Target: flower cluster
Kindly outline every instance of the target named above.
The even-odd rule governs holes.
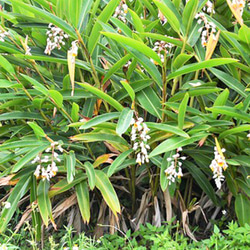
[[[63,148],[60,146],[58,142],[52,142],[50,146],[44,151],[47,153],[51,152],[51,154],[49,155],[44,155],[42,158],[42,155],[38,155],[33,159],[32,164],[39,163],[34,173],[37,179],[41,177],[44,181],[46,178],[49,182],[51,178],[55,176],[58,170],[58,168],[56,164],[56,162],[60,162],[62,160],[59,158],[59,154],[56,152],[54,151],[57,150],[61,152],[62,153],[63,152]]]
[[[116,17],[125,23],[126,23],[127,19],[126,21],[126,16],[128,11],[128,7],[125,0],[122,0],[119,5],[119,7],[118,5],[113,16],[114,17]],[[118,27],[118,32],[121,33],[119,30],[119,29]]]
[[[158,41],[154,43],[154,46],[153,51],[155,51],[160,58],[163,63],[164,61],[164,54],[168,54],[170,49],[174,46],[170,43],[169,43],[162,41]],[[155,64],[157,64],[157,62],[155,62],[152,58],[151,61]]]
[[[244,8],[246,4],[246,1],[244,0],[232,0],[232,7],[237,10],[238,10],[241,16],[242,16]],[[249,6],[249,3],[248,4]]]
[[[217,148],[218,147],[214,147],[214,158],[211,163],[210,166],[210,168],[213,172],[213,177],[215,181],[215,183],[218,189],[221,189],[222,182],[224,181],[225,177],[222,172],[226,170],[228,166],[225,159],[224,155],[221,153],[225,153],[223,152],[227,151],[223,148],[222,148],[220,153]]]
[[[165,175],[166,173],[167,178],[169,181],[169,185],[170,185],[175,182],[176,178],[176,177],[181,178],[183,175],[181,165],[182,167],[182,164],[181,159],[182,161],[186,160],[186,158],[185,156],[181,156],[179,152],[183,151],[181,147],[177,149],[177,153],[173,155],[172,156],[172,157],[167,158],[167,161],[170,162],[170,166],[165,170]]]
[[[65,45],[64,38],[67,39],[69,36],[67,34],[66,35],[62,29],[55,26],[51,23],[50,23],[48,27],[47,33],[46,33],[48,37],[47,40],[47,45],[45,50],[44,53],[50,55],[52,51],[56,48],[59,50],[61,49],[61,45]]]
[[[162,25],[162,26],[166,24],[167,23],[167,19],[159,9],[158,12],[158,18],[159,18]]]
[[[151,148],[150,147],[147,143],[148,139],[150,139],[150,136],[146,134],[148,133],[150,129],[147,126],[143,121],[143,118],[139,117],[137,121],[134,119],[133,118],[131,123],[132,127],[131,136],[131,141],[133,141],[133,150],[137,151],[136,162],[140,165],[145,163],[146,161],[147,163],[149,162],[147,150]]]
[[[9,35],[9,33],[8,32],[1,28],[0,31],[0,41],[2,42],[6,41],[4,39],[6,38],[4,37]]]
[[[212,2],[208,0],[203,8],[203,11],[207,11],[205,12],[210,13],[216,14],[215,13],[213,6],[213,3]]]
[[[206,17],[204,13],[205,12],[200,12],[195,15],[196,20],[197,19],[199,20],[197,21],[200,25],[203,21],[204,23],[204,24],[198,31],[200,34],[201,32],[201,42],[203,47],[207,46],[208,41],[208,37],[209,39],[210,35],[213,35],[213,39],[216,40],[216,37],[214,33],[216,33],[216,26],[213,22],[209,22]]]

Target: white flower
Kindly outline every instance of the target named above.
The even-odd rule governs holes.
[[[38,156],[37,156],[33,159],[34,160],[30,162],[33,164],[37,162],[40,161],[40,157]]]
[[[8,248],[6,244],[2,244],[4,245],[0,244],[0,250],[8,250]]]
[[[181,178],[183,175],[181,165],[182,167],[182,162],[179,160],[184,160],[187,158],[184,156],[181,157],[179,153],[175,153],[177,154],[172,155],[172,157],[169,157],[168,156],[167,161],[170,162],[170,166],[165,170],[165,175],[166,173],[167,178],[169,181],[169,185],[170,185],[175,182],[176,178]],[[178,148],[177,151],[178,152],[182,151],[182,148]]]
[[[225,215],[227,214],[227,211],[226,210],[222,210],[222,214]]]
[[[224,181],[225,177],[222,172],[226,170],[228,166],[225,160],[225,158],[223,154],[221,153],[227,151],[223,148],[222,149],[220,154],[218,151],[217,147],[214,147],[214,158],[211,163],[210,166],[210,168],[213,172],[213,177],[215,181],[215,183],[218,189],[221,189],[222,182]]]
[[[78,250],[79,248],[77,244],[75,244],[72,249],[73,250]]]
[[[126,16],[128,12],[128,7],[126,3],[124,3],[126,2],[122,0],[119,5],[116,9],[114,14],[113,17],[117,17],[119,19],[123,22],[126,23],[127,19],[126,21]],[[118,32],[121,33],[121,31],[118,27]]]
[[[146,162],[148,163],[149,161],[148,154],[147,150],[151,148],[150,147],[147,143],[147,140],[151,137],[147,134],[150,130],[147,126],[143,121],[143,118],[139,117],[137,120],[133,119],[130,125],[132,126],[131,133],[131,141],[133,141],[133,150],[136,151],[139,149],[139,152],[137,152],[136,163],[138,163],[140,165],[145,163]]]
[[[5,37],[9,35],[10,34],[1,27],[0,28],[0,41],[3,42],[5,41]]]
[[[40,175],[41,165],[38,165],[34,173],[34,174],[36,177],[37,179]]]
[[[4,207],[5,209],[9,209],[11,207],[11,203],[7,201],[5,202],[3,202]]]
[[[54,26],[51,22],[48,27],[47,33],[46,33],[48,37],[47,39],[47,43],[46,48],[44,52],[46,54],[50,55],[52,51],[56,48],[59,50],[61,49],[61,45],[65,45],[64,38],[67,39],[69,36],[66,34],[64,32],[61,28]]]

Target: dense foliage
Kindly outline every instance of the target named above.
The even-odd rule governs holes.
[[[40,240],[42,225],[60,228],[62,224],[73,225],[78,230],[92,231],[97,237],[103,234],[102,224],[109,225],[110,232],[114,233],[117,229],[126,232],[128,228],[136,231],[142,223],[149,222],[159,227],[163,221],[169,221],[175,216],[179,220],[185,233],[196,240],[190,226],[198,226],[202,231],[211,229],[212,221],[221,218],[223,209],[227,211],[228,218],[237,218],[241,226],[250,222],[250,218],[247,214],[250,207],[249,170],[250,155],[248,135],[250,118],[249,112],[250,98],[248,85],[250,80],[250,15],[246,0],[218,0],[213,2],[205,0],[132,0],[94,0],[7,0],[1,1],[0,50],[0,139],[0,172],[1,202],[0,233],[5,231],[15,212],[22,211],[22,216],[15,223],[17,231],[26,220],[31,220],[36,233],[36,240]]]

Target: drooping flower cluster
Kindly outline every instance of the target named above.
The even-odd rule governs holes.
[[[169,51],[173,46],[173,44],[165,42],[166,41],[158,41],[154,43],[154,47],[153,49],[157,54],[160,58],[163,63],[164,61],[164,55],[169,53]],[[157,65],[157,61],[156,63],[152,58],[151,60],[152,62]]]
[[[175,182],[176,178],[176,177],[181,178],[183,175],[181,165],[182,167],[182,164],[181,159],[182,161],[186,160],[186,158],[185,156],[181,156],[180,153],[182,150],[181,146],[179,149],[178,147],[176,154],[172,155],[172,157],[167,158],[167,161],[170,162],[170,166],[165,170],[165,175],[166,173],[167,178],[169,181],[169,185],[170,185]]]
[[[61,162],[61,158],[60,160],[59,155],[57,152],[54,151],[57,150],[61,152],[62,153],[63,152],[63,148],[59,144],[58,142],[52,142],[50,146],[45,151],[45,153],[51,153],[48,155],[49,154],[43,155],[37,155],[33,160],[31,163],[33,164],[38,163],[37,167],[34,173],[37,179],[40,178],[44,179],[43,180],[47,179],[48,181],[57,174],[58,170],[58,168],[56,164],[56,162]]]
[[[216,30],[216,26],[213,22],[209,22],[206,17],[204,13],[205,12],[201,12],[196,14],[195,18],[199,20],[197,21],[200,25],[203,21],[204,23],[204,24],[198,31],[200,34],[201,32],[201,43],[203,47],[207,46],[208,40],[210,36],[211,35],[212,35],[214,40],[216,40],[216,34],[215,36]]]
[[[0,41],[3,42],[5,41],[5,37],[9,35],[9,33],[0,27]]]
[[[210,168],[213,172],[213,177],[215,181],[215,183],[218,189],[221,189],[222,182],[224,181],[225,177],[222,172],[226,170],[228,166],[226,162],[225,158],[223,154],[226,150],[223,148],[222,148],[220,153],[217,148],[218,147],[214,147],[214,158],[211,163],[210,166]]]
[[[45,50],[44,53],[50,55],[52,51],[56,48],[59,50],[61,49],[61,45],[65,45],[64,38],[67,39],[69,36],[66,34],[64,32],[61,28],[54,26],[51,22],[48,26],[47,35],[48,36],[47,41],[47,45]]]
[[[202,27],[197,31],[200,33],[201,33],[201,43],[203,47],[207,46],[208,40],[210,36],[211,35],[212,35],[214,40],[216,40],[216,35],[215,37],[216,29],[216,25],[212,22],[208,21],[208,20],[206,17],[204,12],[211,13],[215,14],[215,13],[212,1],[207,1],[204,7],[203,8],[203,12],[200,12],[195,15],[195,19],[197,19],[198,24],[204,23]]]
[[[119,7],[118,5],[113,16],[114,17],[116,17],[123,22],[126,23],[127,19],[126,21],[126,16],[128,12],[128,7],[125,0],[122,0],[119,5]],[[118,30],[118,31],[120,34],[121,32],[119,32],[119,29]]]
[[[132,119],[131,125],[132,125],[131,137],[131,141],[133,141],[133,150],[135,150],[137,155],[136,156],[136,162],[140,165],[145,163],[146,162],[148,163],[149,161],[148,156],[148,152],[147,152],[150,147],[147,143],[148,139],[150,139],[150,136],[146,133],[148,133],[150,129],[147,126],[143,121],[143,118],[139,117],[141,118],[136,119],[138,120]]]
[[[244,10],[245,4],[246,6],[246,1],[244,0],[232,0],[232,7],[237,10],[238,10],[241,16],[242,16]],[[249,6],[249,3],[248,4]]]
[[[212,2],[208,0],[203,8],[203,11],[207,11],[205,12],[210,13],[216,14],[215,13],[213,6],[213,3]]]

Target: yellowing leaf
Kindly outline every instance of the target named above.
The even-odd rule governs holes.
[[[210,37],[209,37],[207,46],[206,51],[205,61],[210,59],[211,58],[214,51],[218,42],[220,34],[220,31],[218,31],[216,35],[216,37],[212,32],[210,35]]]
[[[74,94],[74,87],[75,83],[74,85],[75,77],[75,59],[77,55],[78,48],[76,44],[77,42],[78,41],[74,41],[73,43],[72,41],[72,46],[70,50],[68,51],[67,55],[67,59],[69,72],[70,78],[72,89],[71,96],[75,95]]]

